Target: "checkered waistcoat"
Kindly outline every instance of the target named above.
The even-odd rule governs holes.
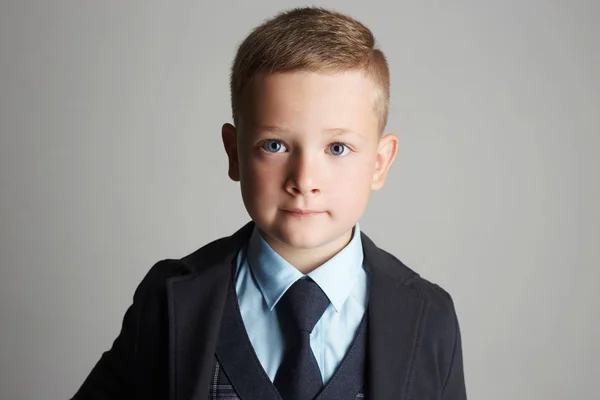
[[[213,378],[210,386],[209,399],[234,400],[281,400],[276,388],[262,367],[254,351],[247,335],[238,305],[233,281],[229,288],[222,319],[215,360]],[[366,344],[366,337],[367,323],[366,314],[346,355],[335,373],[316,398],[316,400],[347,400],[364,399]]]

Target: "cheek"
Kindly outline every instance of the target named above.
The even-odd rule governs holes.
[[[278,190],[280,186],[280,178],[279,169],[272,165],[266,163],[254,162],[248,162],[243,166],[242,181],[243,189],[249,194],[253,195],[254,200],[261,198],[272,198],[274,192]]]
[[[356,158],[353,163],[349,163],[344,168],[344,172],[343,172],[345,179],[347,185],[357,189],[365,186],[370,187],[370,185],[375,168],[375,163],[376,161],[373,157],[364,155],[360,158]]]
[[[371,182],[374,169],[372,165],[375,162],[369,159],[365,159],[358,162],[349,163],[341,168],[331,182],[332,186],[330,191],[341,204],[348,205],[365,202],[365,198],[370,195]]]

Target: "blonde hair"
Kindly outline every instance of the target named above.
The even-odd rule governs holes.
[[[242,93],[245,88],[257,75],[293,71],[328,72],[360,71],[374,82],[376,89],[374,95],[374,110],[378,114],[381,132],[385,127],[387,120],[390,81],[388,64],[384,55],[376,46],[373,34],[366,26],[347,15],[317,7],[294,8],[279,14],[254,29],[238,48],[231,70],[230,81],[232,115],[235,126],[239,124],[242,105]]]

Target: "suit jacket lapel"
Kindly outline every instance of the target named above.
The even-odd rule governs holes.
[[[405,282],[415,276],[414,272],[400,266],[392,256],[377,248],[367,236],[362,234],[363,248],[369,281],[368,328],[367,393],[365,398],[378,399],[403,398],[409,389],[408,385],[411,379],[412,366],[418,342],[420,327],[427,303],[411,291]]]
[[[169,310],[169,362],[170,400],[176,400],[204,398],[208,392],[223,309],[234,262],[238,251],[250,235],[253,227],[253,223],[248,223],[231,237],[221,240],[210,247],[212,251],[208,252],[203,248],[181,260],[190,268],[190,273],[184,276],[170,279],[167,284],[167,291]]]

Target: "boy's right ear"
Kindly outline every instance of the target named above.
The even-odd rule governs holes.
[[[228,174],[230,178],[234,181],[239,182],[240,180],[239,164],[238,160],[237,137],[237,130],[232,124],[226,123],[222,127],[222,138],[224,147],[226,152],[228,156],[229,164]]]

